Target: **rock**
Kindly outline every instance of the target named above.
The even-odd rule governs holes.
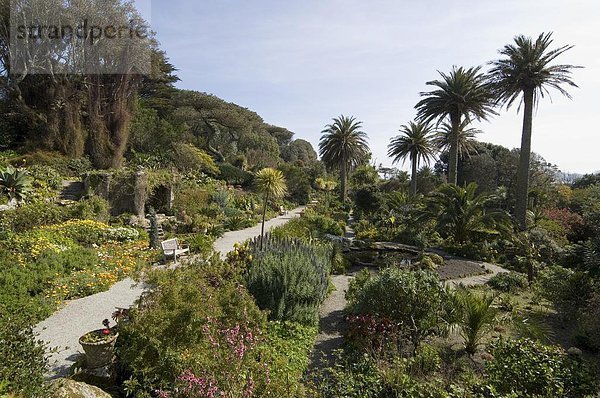
[[[110,398],[112,396],[99,388],[82,382],[78,382],[70,379],[61,378],[55,380],[51,383],[53,387],[56,387],[56,391],[53,391],[52,398]]]
[[[576,347],[572,347],[568,349],[567,352],[570,356],[575,356],[580,357],[582,354],[582,350]]]

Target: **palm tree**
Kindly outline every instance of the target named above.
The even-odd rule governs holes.
[[[278,198],[283,196],[286,192],[286,182],[282,172],[271,168],[264,168],[257,173],[255,177],[255,183],[256,189],[260,194],[264,195],[264,199],[262,219],[260,246],[261,251],[263,247],[263,244],[265,221],[267,205],[270,198]]]
[[[409,158],[412,166],[411,183],[411,191],[412,195],[416,195],[417,191],[417,172],[418,166],[421,160],[427,163],[434,159],[436,151],[432,142],[433,129],[428,123],[416,123],[411,121],[408,125],[402,125],[400,129],[401,135],[393,138],[388,146],[388,156],[393,157],[393,164],[402,160],[403,164],[407,157]]]
[[[330,168],[337,168],[340,170],[341,186],[340,201],[345,202],[347,195],[347,182],[348,172],[360,162],[368,153],[367,135],[361,130],[362,126],[362,122],[358,121],[353,117],[342,116],[333,119],[333,124],[326,125],[319,143],[319,151],[322,159],[326,166]]]
[[[464,120],[470,121],[474,118],[478,120],[486,120],[489,114],[494,114],[492,98],[484,75],[480,73],[480,67],[474,67],[466,69],[462,67],[454,67],[448,75],[438,71],[443,80],[429,81],[425,84],[437,87],[434,91],[420,93],[423,99],[416,104],[417,114],[417,120],[424,122],[429,122],[436,120],[441,124],[447,116],[450,120],[451,128],[453,133],[451,138],[449,154],[449,168],[448,183],[457,184],[458,149],[459,145],[458,139],[460,127]]]
[[[459,159],[463,159],[465,155],[469,156],[474,153],[477,154],[477,148],[475,144],[476,140],[475,139],[476,135],[482,133],[482,131],[475,128],[469,128],[470,120],[466,119],[461,122],[458,131],[458,155]],[[434,145],[441,151],[449,151],[451,147],[453,135],[452,137],[453,130],[449,122],[442,123],[433,140]]]
[[[436,220],[438,232],[451,238],[455,243],[460,244],[479,238],[483,238],[487,236],[496,236],[502,233],[507,233],[510,229],[510,219],[505,211],[497,210],[489,210],[488,208],[495,199],[494,195],[476,195],[477,184],[471,183],[464,188],[451,184],[446,184],[440,187],[438,191],[431,195],[421,216],[422,220],[432,219]]]
[[[461,337],[464,339],[465,349],[470,356],[474,355],[482,338],[491,331],[496,321],[499,311],[492,305],[495,299],[493,295],[479,294],[468,289],[461,285],[457,290],[457,300],[459,309],[458,320],[456,326],[459,328]]]
[[[555,49],[549,49],[553,41],[550,33],[541,33],[534,42],[531,37],[520,35],[514,38],[514,43],[506,45],[498,52],[505,57],[491,62],[490,79],[497,102],[508,109],[520,97],[524,107],[522,137],[518,172],[517,177],[517,193],[515,211],[515,215],[520,228],[525,231],[528,199],[530,158],[533,110],[537,106],[540,99],[549,94],[549,88],[555,89],[565,96],[571,98],[570,94],[560,85],[566,85],[573,87],[578,87],[570,78],[572,69],[580,67],[571,65],[551,64],[556,58],[574,46],[568,45],[562,46]]]

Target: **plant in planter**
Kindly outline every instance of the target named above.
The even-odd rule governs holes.
[[[87,367],[91,369],[97,368],[109,365],[112,361],[114,356],[114,347],[118,336],[118,332],[116,328],[110,328],[110,323],[108,319],[104,319],[102,323],[104,328],[91,331],[80,337],[79,341],[85,353]]]

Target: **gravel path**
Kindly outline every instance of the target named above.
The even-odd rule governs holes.
[[[39,339],[47,343],[50,366],[49,376],[54,377],[68,374],[68,370],[82,351],[77,339],[86,332],[102,327],[101,320],[109,318],[116,307],[131,307],[147,287],[142,283],[138,284],[131,279],[127,278],[113,285],[108,291],[68,302],[64,307],[34,327],[39,336]],[[223,257],[232,250],[235,243],[260,235],[261,225],[242,230],[227,232],[224,236],[216,241],[214,247]],[[299,207],[282,216],[270,220],[265,223],[265,230],[285,224],[291,219],[299,216],[304,207]]]
[[[505,273],[509,272],[509,271],[497,265],[489,263],[481,262],[476,261],[476,264],[484,266],[488,271],[488,273],[464,278],[448,280],[445,282],[447,286],[455,287],[461,284],[465,286],[473,286],[484,285],[488,281],[495,275],[499,273]]]

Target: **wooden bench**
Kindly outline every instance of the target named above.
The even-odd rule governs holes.
[[[173,238],[161,242],[161,245],[165,259],[172,256],[174,259],[174,261],[177,261],[177,256],[185,254],[189,252],[189,246],[185,245],[179,245],[177,238]]]

